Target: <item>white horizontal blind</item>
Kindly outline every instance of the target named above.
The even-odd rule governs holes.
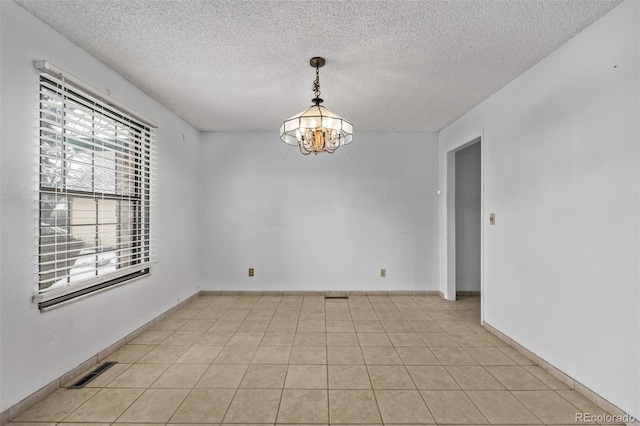
[[[39,302],[63,301],[148,273],[153,258],[151,224],[152,181],[154,158],[154,132],[152,126],[135,119],[133,115],[105,103],[99,93],[93,93],[83,84],[75,84],[60,73],[42,72],[40,76],[39,141],[39,211],[38,280]]]

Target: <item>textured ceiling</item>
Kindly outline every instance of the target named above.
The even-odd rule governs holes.
[[[324,106],[352,122],[356,131],[438,131],[528,69],[615,6],[621,0],[493,1],[403,1],[399,0],[287,1],[52,0],[16,0],[19,4],[200,130],[227,131],[276,131],[283,120],[309,107],[314,69],[307,64],[311,56],[324,56],[328,64],[319,72]]]

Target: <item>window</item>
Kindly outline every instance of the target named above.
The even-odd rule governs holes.
[[[152,260],[151,239],[151,206],[153,125],[138,117],[83,83],[65,75],[52,65],[39,60],[35,66],[40,69],[39,148],[39,198],[38,293],[36,298],[42,310],[149,273],[149,266]]]

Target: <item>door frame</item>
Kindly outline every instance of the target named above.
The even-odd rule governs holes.
[[[484,158],[485,140],[483,130],[478,133],[469,136],[446,148],[443,158],[441,158],[443,170],[443,182],[442,189],[445,199],[441,206],[441,214],[444,237],[441,243],[442,254],[444,258],[441,273],[441,288],[444,298],[451,301],[456,300],[456,251],[455,191],[456,187],[455,176],[455,153],[469,146],[480,143],[481,156],[480,160],[481,180],[481,210],[480,214],[481,222],[480,271],[481,305],[481,324],[484,317],[484,310],[483,295],[485,290],[484,273],[484,228],[485,194],[484,176],[485,176]]]

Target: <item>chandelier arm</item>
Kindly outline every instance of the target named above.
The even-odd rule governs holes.
[[[304,144],[300,143],[298,145],[301,153],[304,155],[308,155],[312,152],[310,151],[306,151],[308,150],[303,149],[303,145]]]

